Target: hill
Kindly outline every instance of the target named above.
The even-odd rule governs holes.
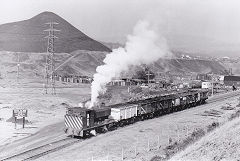
[[[224,66],[218,62],[216,61],[207,60],[191,59],[181,59],[175,58],[177,59],[161,59],[154,63],[154,67],[155,67],[161,71],[179,73],[185,74],[190,72],[199,73],[212,73],[212,72],[216,74],[224,74],[225,70],[226,70]]]
[[[55,53],[55,65],[58,69],[56,74],[67,75],[83,75],[92,76],[95,72],[97,66],[101,65],[103,60],[108,52],[94,51],[78,50],[69,54],[67,53]],[[198,60],[176,59],[160,59],[153,64],[155,65],[151,65],[155,72],[169,72],[173,74],[177,73],[184,74],[188,74],[192,72],[195,73],[207,73],[211,72],[220,74],[224,72],[225,67],[216,61],[204,60]],[[32,53],[19,53],[20,61],[20,78],[35,77],[43,77],[44,73],[45,57],[45,53],[38,53],[40,54]],[[16,77],[17,73],[17,57],[18,53],[14,52],[1,52],[1,58],[0,63],[1,73],[2,77]],[[63,65],[61,65],[65,60],[69,60]],[[60,64],[61,66],[58,68]]]
[[[124,47],[124,45],[120,43],[116,42],[117,43],[107,42],[101,42],[101,43],[111,49],[115,49],[120,47]]]
[[[208,73],[212,72],[218,74],[224,74],[225,70],[226,70],[225,67],[218,62],[217,61],[205,60],[199,60],[179,59],[158,59],[154,64],[150,65],[150,68],[155,72],[169,72],[173,74],[179,74],[200,73]],[[102,52],[84,51],[79,50],[72,53],[70,54],[75,55],[74,59],[71,59],[68,63],[61,67],[58,71],[59,74],[75,74],[92,76],[96,71],[96,67],[103,64],[103,59],[105,58],[106,52]],[[131,74],[133,71],[129,73]]]
[[[49,28],[48,22],[55,22],[59,23],[54,27],[60,31],[55,34],[58,38],[55,42],[55,52],[60,53],[69,53],[78,50],[103,51],[110,52],[111,49],[96,41],[86,35],[73,26],[65,20],[59,16],[51,12],[44,12],[27,20],[0,25],[0,50],[9,51],[24,52],[28,52],[41,53],[46,52],[47,45],[47,41],[44,37],[48,34],[45,30]]]

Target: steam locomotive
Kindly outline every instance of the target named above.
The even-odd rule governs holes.
[[[182,110],[199,105],[204,104],[208,96],[208,91],[201,89],[193,89],[195,90],[179,91],[174,93],[156,96],[154,97],[136,101],[126,102],[121,104],[117,104],[109,106],[100,107],[93,107],[92,109],[88,109],[84,107],[81,108],[79,107],[68,108],[64,117],[65,123],[65,132],[67,135],[78,136],[85,136],[92,135],[114,129],[118,127],[133,123],[137,121],[156,117],[173,112]]]

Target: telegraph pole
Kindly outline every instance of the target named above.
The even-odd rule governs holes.
[[[213,85],[214,87],[213,78],[213,72],[212,74],[212,79],[211,77],[212,85],[212,97],[214,93],[214,89]]]
[[[59,23],[55,22],[49,22],[45,24],[48,24],[50,28],[46,30],[43,30],[48,32],[48,36],[44,37],[48,39],[47,52],[46,56],[45,73],[45,82],[44,86],[46,95],[48,92],[48,88],[51,88],[51,94],[55,95],[56,94],[55,87],[55,69],[54,52],[54,41],[58,38],[54,35],[56,31],[60,31],[61,30],[54,29],[54,25],[56,25]]]
[[[150,73],[148,69],[148,73],[146,75],[148,76],[148,85],[150,80],[149,79],[150,79],[150,75],[154,75]]]
[[[19,60],[20,62],[19,57],[19,52],[17,55],[17,82],[19,82],[19,73],[20,63]]]

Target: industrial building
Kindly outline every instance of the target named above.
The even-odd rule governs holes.
[[[74,75],[73,77],[73,75],[65,76],[59,75],[55,75],[55,80],[58,81],[62,82],[75,83],[90,83],[94,80],[90,77],[86,76],[78,76]]]
[[[208,74],[197,74],[196,79],[197,80],[204,80],[207,81],[205,80],[210,80],[213,78]]]
[[[240,86],[240,76],[224,76],[224,85],[229,86],[234,86],[232,85],[236,86]]]

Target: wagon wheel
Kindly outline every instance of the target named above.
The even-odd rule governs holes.
[[[106,125],[102,127],[102,132],[104,133],[108,132],[108,125]]]

